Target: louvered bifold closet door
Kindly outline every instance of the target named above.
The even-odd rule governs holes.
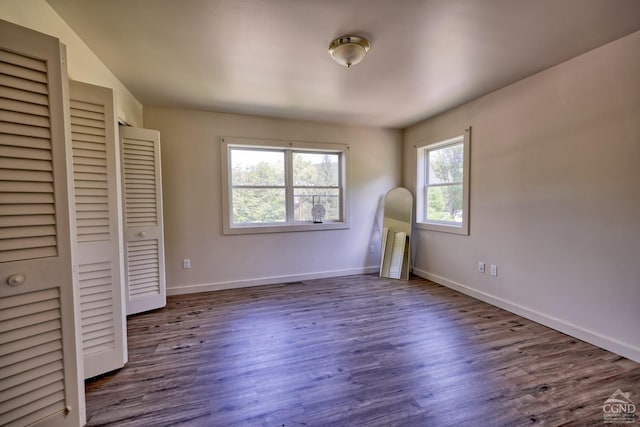
[[[122,177],[124,197],[123,215],[125,228],[125,260],[127,299],[127,314],[133,314],[162,307],[166,304],[166,295],[164,261],[164,249],[160,155],[160,133],[153,130],[120,126],[120,133],[122,168]]]
[[[79,285],[84,375],[86,379],[123,367],[127,360],[126,327],[124,300],[124,272],[122,254],[121,210],[119,202],[119,151],[117,146],[113,91],[110,89],[72,81],[70,85],[70,119],[72,135],[73,159],[77,236],[79,252]]]
[[[84,423],[84,397],[77,356],[75,320],[73,258],[71,234],[75,223],[69,204],[67,165],[70,156],[67,141],[67,87],[64,51],[57,39],[0,20],[0,426],[48,425],[73,426]]]

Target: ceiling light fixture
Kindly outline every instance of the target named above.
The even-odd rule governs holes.
[[[330,43],[328,50],[329,53],[334,60],[340,64],[349,68],[353,65],[357,64],[362,61],[362,60],[370,49],[370,43],[364,38],[357,36],[341,36]]]

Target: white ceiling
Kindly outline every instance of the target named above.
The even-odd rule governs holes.
[[[376,126],[402,128],[511,83],[640,29],[640,0],[108,0],[46,0],[145,106],[169,106]],[[348,34],[364,36],[370,40],[372,47],[364,61],[350,69],[338,66],[327,53],[327,47],[333,38]]]

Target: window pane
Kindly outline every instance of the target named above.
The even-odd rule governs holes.
[[[325,212],[323,220],[340,220],[340,202],[338,189],[306,189],[296,188],[294,191],[294,221],[313,221],[312,208],[315,205],[323,205]]]
[[[259,189],[233,188],[232,193],[233,214],[232,223],[236,224],[263,223],[286,222],[285,189]]]
[[[339,155],[337,154],[311,153],[293,152],[293,180],[295,186],[338,186],[339,174],[338,175]]]
[[[462,223],[462,189],[462,184],[457,185],[448,185],[436,187],[431,187],[427,188],[427,219],[430,220]]]
[[[429,151],[428,180],[428,185],[447,183],[461,183],[463,178],[463,144],[461,143]]]
[[[271,186],[283,186],[285,182],[284,161],[284,151],[276,151],[241,149],[231,149],[231,167],[232,185]]]

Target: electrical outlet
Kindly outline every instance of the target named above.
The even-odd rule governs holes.
[[[189,269],[191,268],[191,264],[190,259],[184,259],[183,262],[183,268],[185,269]]]
[[[478,271],[482,273],[485,273],[485,263],[481,261],[479,262],[478,263]]]
[[[497,266],[495,265],[491,265],[490,268],[490,275],[493,276],[497,276]]]
[[[375,246],[372,244],[371,244],[369,249],[369,253],[373,255],[375,252]]]

